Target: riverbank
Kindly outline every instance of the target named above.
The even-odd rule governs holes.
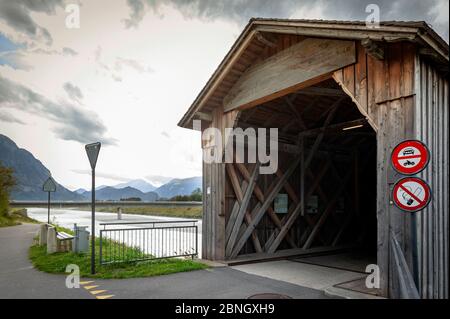
[[[201,206],[172,206],[165,207],[157,206],[138,206],[122,207],[122,213],[127,214],[132,214],[154,216],[173,217],[186,218],[201,219],[203,210]],[[103,207],[96,207],[96,212],[102,212],[117,213],[117,207],[109,206]],[[90,207],[81,207],[79,208],[74,208],[77,210],[90,211]]]
[[[13,209],[8,216],[1,216],[0,214],[0,227],[8,227],[13,226],[20,225],[23,223],[39,223],[39,222],[31,218],[26,215],[26,209]]]

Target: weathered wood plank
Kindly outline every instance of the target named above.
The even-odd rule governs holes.
[[[255,165],[255,166],[250,179],[249,184],[242,199],[236,218],[233,225],[229,240],[226,245],[226,250],[225,252],[227,256],[230,254],[234,246],[235,242],[237,238],[238,232],[244,219],[244,216],[247,210],[257,179],[259,175],[259,164]],[[229,223],[233,221],[230,220]]]
[[[251,107],[287,94],[319,82],[324,79],[331,76],[331,72],[356,62],[355,42],[351,41],[327,40],[309,38],[282,51],[276,54],[262,62],[248,69],[233,87],[224,99],[224,107],[225,113],[232,110]]]

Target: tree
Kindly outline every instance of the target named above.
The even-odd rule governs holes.
[[[15,184],[15,180],[13,176],[13,170],[10,168],[4,167],[0,164],[0,216],[7,216],[8,211],[9,207],[9,195],[12,188]]]

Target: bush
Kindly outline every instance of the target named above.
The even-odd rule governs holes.
[[[8,214],[9,204],[9,195],[12,188],[15,185],[15,181],[13,175],[13,171],[11,168],[7,168],[0,165],[0,216],[4,216],[5,218]]]
[[[170,199],[172,201],[197,201],[201,202],[202,200],[202,192],[200,188],[198,188],[192,192],[191,195],[179,195],[175,196]]]

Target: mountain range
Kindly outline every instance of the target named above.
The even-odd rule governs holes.
[[[16,184],[11,193],[11,198],[15,200],[47,200],[47,193],[43,193],[42,186],[43,184],[51,174],[47,168],[27,150],[19,148],[10,138],[0,134],[0,162],[3,166],[13,168]],[[52,194],[52,199],[59,200],[79,201],[84,200],[84,197],[67,189],[63,186],[57,183],[57,192]]]
[[[0,164],[4,166],[13,168],[16,185],[11,193],[11,200],[47,200],[47,194],[42,191],[42,186],[44,182],[51,174],[49,170],[36,158],[29,151],[20,148],[8,137],[0,134]],[[175,178],[158,187],[143,179],[137,179],[111,186],[102,185],[96,188],[96,200],[118,200],[128,198],[137,197],[144,201],[154,201],[160,199],[167,199],[179,195],[189,195],[195,190],[202,187],[202,181],[201,177],[190,177],[192,178],[179,179]],[[82,188],[72,191],[57,183],[57,191],[51,195],[54,200],[83,201],[90,200],[91,196],[91,192]]]

